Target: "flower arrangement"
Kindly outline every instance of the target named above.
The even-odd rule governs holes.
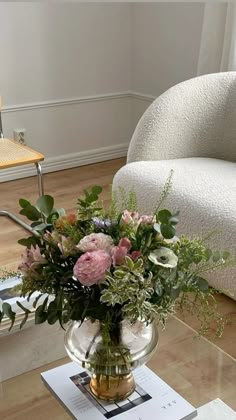
[[[215,319],[218,325],[217,334],[221,334],[223,326],[223,318],[217,313],[214,298],[215,290],[209,287],[207,280],[202,277],[202,273],[225,265],[230,253],[212,252],[200,238],[190,239],[184,236],[176,237],[177,214],[173,214],[167,209],[160,209],[160,203],[153,215],[141,215],[135,210],[136,202],[134,194],[121,192],[122,200],[114,196],[110,208],[106,210],[98,204],[101,187],[95,186],[84,192],[84,196],[78,199],[78,214],[66,214],[63,209],[54,210],[54,199],[48,195],[40,196],[35,206],[25,199],[20,199],[21,213],[31,220],[35,235],[19,241],[25,248],[19,268],[22,278],[20,287],[21,295],[28,298],[35,292],[39,293],[34,302],[36,325],[47,321],[51,325],[58,321],[62,327],[70,320],[82,322],[86,319],[97,320],[110,329],[124,319],[128,319],[131,323],[140,320],[148,324],[155,320],[164,325],[169,314],[173,313],[177,304],[196,313],[201,323],[199,332],[203,333],[208,330],[211,320]],[[14,324],[15,314],[6,302],[0,313],[0,321],[6,314]],[[19,302],[18,304],[25,313],[22,325],[24,324],[30,311]],[[169,188],[169,179],[161,196],[161,202]],[[43,303],[37,304],[43,296]]]

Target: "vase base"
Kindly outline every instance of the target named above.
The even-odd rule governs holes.
[[[90,388],[92,393],[99,399],[107,401],[112,402],[120,401],[125,399],[134,392],[135,388],[135,384],[132,372],[127,374],[114,376],[106,375],[98,374],[100,375],[93,374],[90,383]]]

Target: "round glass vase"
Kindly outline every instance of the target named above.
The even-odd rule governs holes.
[[[73,320],[68,326],[65,333],[65,348],[70,358],[92,373],[89,385],[91,391],[97,398],[109,401],[119,401],[128,397],[135,390],[135,384],[132,370],[146,363],[152,356],[157,346],[158,338],[158,330],[155,321],[149,324],[139,321],[133,324],[125,320],[122,321],[109,330],[106,325],[96,321],[86,320],[82,323]]]

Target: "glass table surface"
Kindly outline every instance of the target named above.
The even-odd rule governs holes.
[[[174,316],[168,320],[166,329],[160,332],[158,347],[153,357],[147,365],[151,369],[195,407],[198,407],[212,400],[219,398],[236,411],[236,360],[211,342],[204,338],[196,338],[196,332]],[[0,420],[33,420],[46,419],[65,420],[70,418],[58,402],[43,385],[40,378],[40,373],[62,364],[69,362],[69,358],[64,358],[0,383]]]

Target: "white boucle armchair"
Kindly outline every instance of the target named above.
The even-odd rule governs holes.
[[[217,231],[217,235],[211,241],[211,247],[223,250],[227,249],[236,255],[236,72],[226,72],[197,77],[179,84],[168,90],[153,102],[141,118],[134,132],[128,151],[127,164],[117,172],[113,181],[113,190],[120,186],[126,189],[135,191],[137,196],[138,210],[143,213],[148,214],[154,209],[160,192],[171,170],[174,170],[172,190],[165,202],[165,207],[175,210],[180,210],[180,219],[177,234],[185,233],[192,236]],[[207,275],[211,285],[229,290],[236,300],[236,268],[228,268]]]

